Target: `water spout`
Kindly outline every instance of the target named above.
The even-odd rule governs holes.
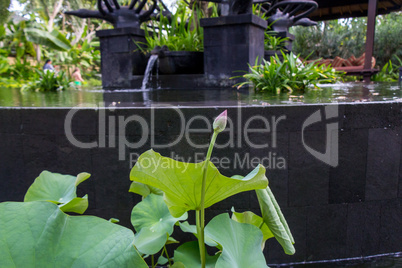
[[[152,70],[158,58],[158,55],[156,54],[152,54],[154,55],[151,55],[148,61],[146,69],[144,75],[142,83],[142,87],[141,88],[142,90],[146,90],[147,89],[147,85],[150,79],[152,72]]]

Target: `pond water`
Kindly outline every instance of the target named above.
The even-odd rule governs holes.
[[[298,93],[283,93],[279,94],[257,93],[253,91],[229,89],[219,90],[203,90],[199,89],[179,90],[166,89],[146,91],[142,90],[123,90],[107,91],[100,89],[90,89],[86,88],[79,90],[69,90],[61,92],[50,92],[46,93],[38,92],[22,92],[18,89],[6,88],[0,88],[0,107],[53,107],[96,106],[142,107],[151,106],[156,104],[160,105],[189,106],[226,106],[249,105],[263,106],[270,105],[288,105],[297,104],[328,103],[362,102],[385,101],[402,101],[402,91],[400,86],[396,83],[374,83],[370,84],[356,83],[339,83],[330,85],[321,85],[321,90],[309,90],[306,94]]]

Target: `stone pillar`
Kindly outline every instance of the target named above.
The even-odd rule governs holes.
[[[105,30],[101,30],[96,33],[100,40],[101,60],[102,83],[103,87],[111,89],[116,88],[134,88],[135,79],[133,79],[133,75],[143,75],[145,71],[147,60],[144,54],[139,51],[137,44],[146,43],[145,35],[143,30],[136,28],[116,28],[118,29]]]
[[[217,79],[226,79],[235,76],[243,74],[236,71],[249,71],[248,63],[253,65],[257,57],[261,60],[264,56],[264,32],[267,26],[266,21],[252,14],[242,14],[238,15],[224,16],[216,18],[201,19],[201,25],[204,29],[204,71],[208,78]]]

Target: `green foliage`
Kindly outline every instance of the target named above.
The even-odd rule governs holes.
[[[101,87],[102,85],[102,81],[100,79],[92,78],[88,78],[90,79],[86,80],[87,84],[84,86],[91,88],[97,87]]]
[[[10,66],[6,57],[0,55],[0,74],[6,73],[8,70]]]
[[[346,21],[341,21],[337,20],[318,22],[317,26],[305,27],[300,26],[291,28],[292,33],[295,35],[295,40],[293,44],[293,53],[300,54],[301,57],[306,58],[311,54],[311,59],[326,58],[334,58],[337,56],[344,58],[351,56],[352,54],[358,57],[364,52],[366,29],[366,18],[354,18]]]
[[[45,46],[51,49],[62,51],[67,51],[71,49],[72,47],[70,43],[65,37],[62,33],[55,29],[51,32],[50,33],[44,30],[36,28],[28,28],[24,29],[24,31],[27,36],[27,39],[33,43]]]
[[[248,81],[239,84],[238,86],[251,85],[258,91],[278,93],[282,91],[304,91],[311,85],[317,86],[318,83],[332,83],[340,79],[341,73],[336,72],[332,67],[323,65],[319,66],[316,62],[313,62],[304,64],[298,59],[300,55],[296,56],[292,53],[286,54],[282,51],[283,61],[276,55],[269,60],[271,61],[266,61],[263,59],[261,64],[250,67],[250,72],[242,76]]]
[[[16,85],[20,87],[29,81],[34,82],[39,78],[34,69],[40,68],[43,65],[44,59],[52,59],[54,65],[60,65],[59,68],[69,75],[74,67],[80,67],[84,69],[83,76],[87,79],[91,78],[98,74],[100,70],[100,59],[99,42],[92,41],[93,32],[88,31],[87,26],[79,38],[71,34],[67,34],[61,30],[55,28],[48,32],[48,26],[43,21],[39,21],[32,13],[30,19],[17,22],[12,20],[8,21],[6,28],[0,25],[0,39],[3,45],[2,49],[7,51],[7,56],[13,58],[9,67],[1,81],[7,86]]]
[[[137,232],[135,236],[135,244],[140,253],[147,254],[155,254],[163,248],[167,242],[168,238],[173,232],[173,225],[180,220],[187,220],[187,212],[180,217],[176,218],[171,215],[166,204],[165,204],[161,195],[149,194],[143,201],[139,203],[133,208],[131,216],[131,221],[134,227]]]
[[[402,60],[398,57],[395,54],[394,58],[397,63],[393,64],[391,60],[383,66],[379,73],[378,73],[371,78],[372,81],[381,82],[393,82],[398,81],[399,77],[399,67],[402,67]]]
[[[201,205],[201,189],[203,177],[203,169],[207,162],[193,163],[188,163],[176,161],[170,158],[162,156],[151,149],[141,155],[130,173],[130,179],[159,189],[164,192],[165,201],[172,215],[176,217],[182,216],[186,211],[193,210],[197,210]],[[209,186],[208,190],[205,195],[205,208],[209,207],[218,202],[238,193],[255,189],[264,189],[267,185],[267,180],[265,176],[265,169],[261,164],[242,179],[227,177],[219,173],[218,169],[210,162],[208,162],[208,171],[206,175],[206,182]]]
[[[22,90],[26,90],[46,92],[59,91],[65,90],[74,87],[74,85],[65,73],[61,71],[57,73],[50,71],[35,70],[40,75],[40,79],[30,82],[22,87]]]
[[[284,50],[285,48],[286,43],[289,39],[288,37],[282,38],[283,37],[278,37],[273,35],[269,32],[265,32],[264,45],[264,49],[267,50]]]
[[[4,24],[7,20],[9,15],[8,7],[9,8],[11,1],[12,0],[4,0],[0,1],[0,25]]]
[[[251,224],[245,224],[234,221],[230,219],[228,213],[223,213],[213,218],[205,228],[205,231],[209,237],[217,243],[222,246],[222,253],[216,263],[216,267],[228,268],[235,267],[245,267],[256,268],[267,267],[265,258],[261,250],[261,245],[263,236],[259,228]]]
[[[347,19],[319,22],[317,26],[307,27],[292,27],[291,31],[295,36],[295,40],[293,44],[293,51],[297,54],[304,58],[312,53],[311,59],[326,58],[335,58],[337,55],[343,58],[347,58],[354,54],[358,58],[365,51],[365,44],[367,24],[367,18],[352,18]],[[402,22],[401,12],[394,12],[389,14],[377,16],[373,55],[381,68],[391,60],[394,55],[402,57],[402,30],[400,26]]]
[[[77,197],[76,190],[78,185],[90,177],[90,174],[86,173],[81,173],[76,176],[65,175],[43,171],[30,187],[25,195],[24,202],[37,201],[47,201],[58,205],[63,212],[73,212],[83,214],[88,207],[88,196],[86,195],[81,198]]]
[[[188,242],[179,247],[175,252],[173,267],[267,267],[262,250],[265,240],[275,236],[287,254],[294,254],[293,238],[278,205],[269,189],[264,167],[260,165],[244,177],[236,175],[231,177],[222,176],[218,170],[210,161],[211,154],[218,134],[225,128],[227,120],[226,110],[215,119],[213,126],[214,130],[205,161],[198,163],[189,163],[176,161],[150,150],[142,154],[138,159],[130,174],[130,178],[133,182],[129,190],[147,197],[137,205],[139,212],[132,214],[132,220],[138,235],[144,232],[144,236],[151,239],[142,238],[134,244],[140,248],[146,248],[146,252],[151,254],[162,248],[167,236],[171,235],[172,225],[187,218],[186,212],[192,210],[196,212],[196,224],[191,226],[188,222],[178,223],[182,231],[192,233],[197,237],[198,242]],[[216,216],[205,226],[205,209],[237,193],[251,190],[256,190],[262,213],[262,218],[250,212],[242,214],[234,212],[232,220],[227,213]],[[217,252],[213,257],[206,254],[205,244],[216,248]],[[165,248],[161,254],[167,255],[161,259],[170,259]],[[142,223],[135,226],[134,222]]]
[[[379,66],[383,66],[391,60],[395,64],[399,64],[395,57],[402,58],[402,26],[402,12],[395,12],[389,14],[385,16],[377,16],[377,20],[375,32],[375,41],[373,54],[376,59]]]
[[[94,216],[70,216],[62,212],[57,205],[50,202],[40,201],[32,202],[8,202],[0,203],[0,267],[136,267],[147,268],[147,265],[133,246],[134,235],[131,230]]]
[[[178,5],[176,12],[172,15],[170,23],[168,18],[162,15],[160,17],[159,21],[153,21],[153,26],[154,30],[150,35],[148,31],[145,31],[145,37],[147,41],[146,47],[145,49],[139,48],[145,52],[149,52],[156,47],[167,46],[170,51],[203,51],[203,28],[196,26],[199,24],[198,19],[201,14],[197,16],[193,13],[189,14],[184,10],[187,8],[183,5]]]
[[[33,44],[30,40],[30,34],[25,30],[29,29],[34,22],[28,21],[23,20],[18,23],[14,23],[11,19],[7,25],[7,30],[8,34],[4,39],[5,47],[7,47],[10,51],[16,57],[17,61],[23,61],[24,64],[27,64],[26,59],[27,61],[28,56],[36,57],[36,52]]]
[[[242,213],[236,212],[232,209],[233,210],[232,219],[238,222],[243,223],[251,224],[259,228],[263,234],[262,249],[264,245],[266,240],[275,236],[273,234],[271,231],[268,226],[264,223],[264,219],[250,211],[246,211]]]
[[[189,268],[195,267],[196,268],[201,267],[201,264],[199,252],[199,246],[197,242],[196,241],[192,241],[183,244],[174,251],[175,263],[178,267]],[[220,255],[209,256],[208,254],[206,257],[206,267],[211,268],[215,267],[215,265],[219,256]],[[178,266],[179,264],[182,266]]]
[[[266,189],[257,189],[256,191],[262,214],[264,222],[268,227],[274,236],[281,245],[286,253],[291,255],[295,253],[295,250],[293,245],[295,242],[285,219],[275,198],[272,192],[268,186]]]
[[[180,162],[159,155],[151,150],[142,154],[130,174],[130,179],[135,181],[129,190],[147,196],[132,209],[131,221],[137,233],[113,223],[115,219],[108,221],[92,216],[68,216],[65,211],[82,213],[86,208],[76,194],[76,187],[91,176],[87,173],[81,173],[76,176],[62,175],[45,171],[39,176],[28,190],[23,203],[15,202],[0,202],[0,266],[49,267],[148,267],[140,254],[153,254],[163,249],[157,263],[162,264],[169,262],[169,267],[184,268],[203,267],[267,267],[262,251],[263,241],[271,237],[275,236],[287,254],[294,254],[293,239],[286,222],[272,193],[269,189],[264,167],[260,165],[245,177],[236,175],[230,178],[222,175],[210,161],[213,148],[218,134],[225,128],[227,121],[227,114],[225,110],[213,123],[214,130],[205,161],[196,164]],[[204,209],[234,194],[249,190],[256,190],[263,218],[249,212],[243,213],[234,213],[232,220],[227,213],[216,216],[205,226]],[[171,237],[174,225],[179,223],[183,230],[195,233],[199,240],[183,244],[175,252],[174,265],[166,249],[166,245],[178,242]],[[196,210],[196,226],[179,222],[187,219],[187,210]],[[217,252],[213,257],[206,254],[205,243],[216,248]],[[152,257],[152,268],[156,265]]]
[[[266,267],[266,262],[261,250],[263,236],[259,228],[252,224],[242,223],[230,219],[226,212],[215,217],[209,222],[205,228],[206,237],[215,242],[220,248],[221,252],[213,256],[207,256],[206,267],[253,267],[257,268]],[[175,261],[181,262],[187,267],[201,267],[198,243],[188,242],[179,247],[175,252]]]

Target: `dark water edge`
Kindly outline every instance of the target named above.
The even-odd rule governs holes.
[[[305,92],[284,92],[277,94],[266,92],[256,92],[252,89],[248,90],[226,89],[165,89],[145,90],[133,89],[105,90],[98,88],[84,88],[76,90],[69,90],[58,92],[28,92],[15,88],[0,88],[0,107],[73,107],[77,106],[86,107],[108,107],[112,106],[119,107],[144,107],[161,106],[194,107],[213,106],[217,107],[232,106],[245,106],[294,105],[324,103],[358,103],[367,102],[402,101],[402,88],[396,83],[374,83],[366,84],[358,82],[343,83],[320,85],[320,89],[310,89]]]
[[[380,254],[371,256],[361,257],[348,258],[344,259],[326,260],[320,261],[302,262],[282,264],[268,264],[270,268],[278,268],[282,267],[289,268],[295,267],[300,268],[304,267],[309,268],[319,268],[323,267],[336,268],[370,268],[374,267],[389,268],[402,268],[402,252],[398,252],[394,253]]]
[[[303,262],[283,264],[267,264],[271,268],[328,268],[372,268],[376,267],[381,268],[402,268],[402,251],[397,253],[393,253],[381,254],[365,257],[359,257],[342,259],[332,260],[315,261],[309,262]],[[157,268],[165,268],[168,266],[157,266]]]

